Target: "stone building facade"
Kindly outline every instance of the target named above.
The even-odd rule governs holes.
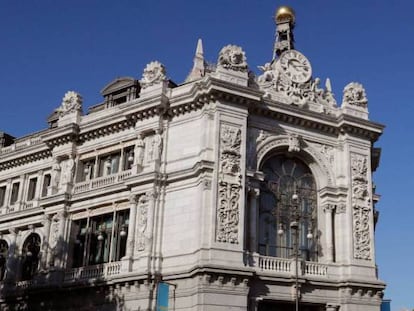
[[[169,310],[294,310],[296,305],[301,310],[379,310],[385,285],[377,276],[374,239],[376,218],[375,204],[378,198],[373,186],[372,173],[377,167],[381,150],[373,147],[384,127],[368,119],[367,98],[362,84],[352,82],[345,87],[342,102],[337,104],[328,80],[322,88],[319,78],[313,78],[310,61],[293,47],[294,14],[290,8],[282,7],[277,12],[274,57],[259,69],[263,71],[257,77],[250,71],[244,51],[237,45],[226,45],[220,52],[216,66],[204,62],[202,43],[198,42],[193,69],[184,83],[178,85],[166,78],[166,68],[158,61],[148,63],[140,80],[128,77],[115,79],[101,90],[104,101],[82,114],[82,96],[72,91],[66,93],[60,106],[50,115],[47,129],[17,139],[4,133],[0,153],[0,244],[1,310],[155,310],[157,283],[170,283]]]

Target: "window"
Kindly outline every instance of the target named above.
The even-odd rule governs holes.
[[[12,185],[12,191],[11,195],[10,204],[12,205],[16,203],[18,199],[19,189],[20,184],[21,183],[17,182]]]
[[[42,197],[46,197],[47,195],[48,187],[50,186],[51,180],[51,175],[49,174],[45,174],[43,180],[42,193]]]
[[[26,239],[23,245],[22,252],[22,259],[21,263],[22,265],[22,269],[21,280],[28,280],[32,279],[35,273],[37,272],[39,264],[40,243],[40,236],[35,233],[31,233]]]
[[[1,188],[0,186],[0,207],[2,207],[4,205],[5,201],[6,190],[6,186],[2,186]]]
[[[29,201],[33,200],[35,198],[37,182],[37,178],[33,178],[29,180],[29,186],[28,190],[27,199]]]
[[[317,257],[316,251],[317,249],[315,241],[317,224],[316,193],[316,185],[312,174],[310,170],[303,162],[298,159],[281,156],[274,156],[266,161],[262,168],[265,178],[261,185],[260,205],[259,214],[259,253],[263,255],[289,258],[295,254],[296,248],[301,257],[306,260],[315,260]]]
[[[6,263],[8,256],[8,247],[9,249],[7,242],[4,240],[0,240],[0,281],[3,281],[5,277],[6,271]]]
[[[95,163],[95,159],[87,159],[89,160],[84,160],[79,163],[79,169],[77,179],[78,182],[85,181],[87,181],[94,178]]]
[[[125,210],[78,220],[73,222],[73,229],[77,232],[73,247],[73,267],[77,267],[104,263],[118,261],[125,255],[126,249],[126,240],[129,218],[129,210]]]
[[[99,158],[99,168],[98,175],[99,177],[103,176],[107,176],[109,175],[118,173],[120,161],[120,152],[119,152],[111,154],[107,155],[106,155]]]

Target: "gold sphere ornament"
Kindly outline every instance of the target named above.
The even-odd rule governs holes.
[[[295,20],[295,13],[293,9],[288,6],[282,6],[278,8],[275,13],[275,19],[276,23],[277,23],[289,20],[290,24],[294,24]]]

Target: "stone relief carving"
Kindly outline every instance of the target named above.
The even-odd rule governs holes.
[[[283,73],[278,62],[268,63],[257,67],[263,72],[257,79],[257,84],[261,90],[265,91],[264,97],[270,97],[273,95],[289,104],[293,104],[304,108],[307,105],[313,105],[313,110],[317,110],[320,112],[324,112],[328,108],[336,107],[336,102],[333,96],[329,79],[327,79],[326,88],[322,89],[320,86],[320,78],[311,79],[305,82],[299,82],[293,80]]]
[[[227,69],[238,71],[247,72],[248,67],[245,54],[241,47],[234,45],[227,45],[221,49],[220,54],[219,52],[218,66]]]
[[[143,72],[143,75],[141,80],[139,81],[142,88],[143,89],[147,88],[148,87],[162,82],[166,80],[166,72],[165,68],[160,62],[156,61],[153,61],[148,64],[147,65]]]
[[[139,251],[144,251],[146,248],[146,241],[148,218],[148,207],[149,209],[148,199],[147,195],[141,195],[138,201],[138,217],[136,243],[136,249]]]
[[[367,175],[368,171],[367,162],[367,157],[359,154],[351,153],[351,167],[352,189],[353,226],[354,250],[354,257],[357,259],[370,260],[371,258],[370,220],[371,206],[371,202],[369,197],[368,184],[368,179]]]
[[[56,109],[56,112],[61,116],[74,112],[83,110],[82,109],[82,102],[83,100],[80,94],[73,91],[68,91],[64,96],[62,100],[61,106]]]
[[[299,152],[300,150],[300,136],[296,134],[288,134],[288,142],[289,140],[288,152]]]
[[[355,82],[352,82],[345,86],[345,87],[343,91],[343,97],[342,106],[355,106],[360,107],[366,109],[367,107],[368,102],[365,91],[364,87],[360,84]]]
[[[321,154],[322,154],[329,163],[333,164],[334,162],[335,157],[334,156],[334,147],[323,144],[310,142],[306,142],[310,145]]]
[[[217,223],[216,240],[219,242],[239,244],[239,234],[238,230],[239,222],[239,202],[241,186],[241,172],[240,161],[241,155],[240,151],[241,145],[241,129],[228,125],[221,125],[220,148],[219,179],[219,201],[217,213]]]

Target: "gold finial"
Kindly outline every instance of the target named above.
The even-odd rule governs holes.
[[[294,24],[295,20],[295,13],[293,9],[288,6],[282,6],[278,8],[275,13],[275,19],[276,23],[285,22],[283,21],[288,21],[291,23],[289,24]]]

